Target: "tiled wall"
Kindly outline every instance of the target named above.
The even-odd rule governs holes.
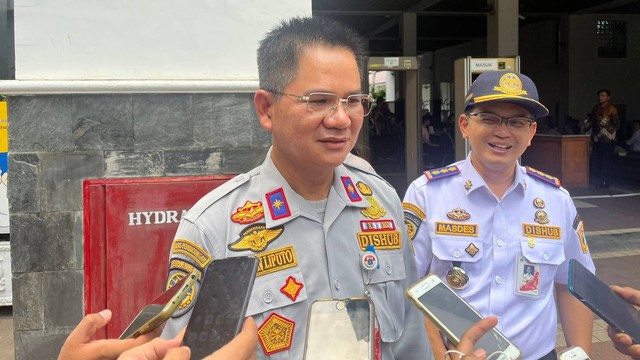
[[[83,317],[83,266],[82,181],[87,178],[135,177],[228,174],[248,171],[261,163],[270,143],[270,134],[261,129],[252,106],[252,94],[108,94],[102,95],[46,95],[9,97],[9,198],[11,229],[11,250],[13,277],[13,306],[16,360],[55,359],[67,335]]]

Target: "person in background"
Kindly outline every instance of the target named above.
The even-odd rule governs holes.
[[[524,360],[556,360],[555,345],[558,313],[568,346],[579,346],[590,353],[593,314],[589,309],[569,293],[567,285],[569,259],[575,258],[592,271],[594,267],[584,236],[584,227],[571,198],[558,179],[531,168],[519,166],[518,160],[529,145],[538,128],[535,119],[547,116],[548,110],[539,101],[535,83],[525,75],[507,71],[493,71],[480,74],[467,93],[464,111],[459,117],[459,129],[472,148],[466,159],[442,168],[427,171],[409,186],[404,199],[405,219],[414,245],[420,277],[430,272],[438,275],[485,317],[495,315],[500,319],[498,329],[521,350]],[[437,330],[431,323],[425,322],[436,359],[442,359],[445,347]],[[534,276],[529,282],[525,277],[527,267]]]
[[[629,147],[630,145],[630,150],[636,152],[640,152],[640,121],[634,121],[632,124],[632,135],[629,140],[628,139],[626,143]]]
[[[589,126],[591,129],[591,137],[593,145],[591,153],[590,162],[592,169],[592,175],[598,179],[597,188],[610,188],[611,164],[613,159],[616,142],[616,134],[620,124],[617,109],[611,102],[610,90],[606,89],[602,89],[597,91],[598,97],[598,102],[589,114]]]

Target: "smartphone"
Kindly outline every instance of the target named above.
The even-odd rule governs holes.
[[[483,318],[477,311],[448,286],[435,274],[429,274],[407,289],[406,295],[442,332],[456,347],[466,330]],[[521,351],[507,339],[504,335],[494,328],[483,336],[476,344],[476,348],[483,348],[488,355],[498,351],[502,351],[502,355],[490,359],[509,360],[520,359]]]
[[[570,259],[569,264],[569,271],[568,288],[571,293],[589,308],[597,315],[610,325],[628,334],[636,344],[640,342],[640,311],[610,289],[610,287],[598,278],[594,274],[575,259]]]
[[[368,360],[373,359],[374,349],[374,317],[373,304],[368,298],[352,298],[348,299],[315,300],[310,307],[306,336],[304,356],[304,360]]]
[[[586,353],[581,347],[577,346],[573,346],[564,350],[558,354],[558,360],[590,360],[590,359]]]
[[[241,256],[214,260],[206,267],[202,283],[183,338],[183,344],[191,348],[191,359],[202,359],[223,346],[234,338],[240,331],[243,324],[255,278],[258,264],[257,258],[253,256]]]
[[[191,290],[197,279],[197,269],[185,276],[146,306],[139,313],[124,331],[118,339],[135,338],[143,334],[150,332],[167,321],[178,308]]]

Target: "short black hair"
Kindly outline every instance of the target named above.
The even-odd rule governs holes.
[[[608,95],[606,96],[611,96],[610,90],[606,89],[601,89],[597,91],[597,94],[599,94],[603,92],[604,92]]]
[[[257,53],[257,58],[260,88],[279,92],[297,76],[299,57],[307,48],[317,45],[324,45],[344,48],[353,53],[357,63],[361,79],[365,74],[365,57],[366,53],[364,40],[357,32],[341,23],[324,17],[296,17],[282,21],[270,31],[260,43]]]

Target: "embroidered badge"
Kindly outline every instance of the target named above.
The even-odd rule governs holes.
[[[304,286],[302,283],[297,282],[295,278],[293,276],[289,276],[286,281],[285,285],[281,288],[280,287],[280,291],[293,301],[295,302],[297,298],[297,297]]]
[[[394,221],[391,219],[385,219],[381,220],[360,220],[361,231],[369,231],[390,230],[394,230],[396,229]]]
[[[499,80],[499,86],[493,88],[494,91],[498,91],[504,94],[510,95],[512,96],[527,95],[527,91],[522,88],[522,82],[516,74],[512,73],[504,73]]]
[[[201,279],[201,274],[202,268],[192,263],[187,260],[185,260],[178,258],[171,258],[170,261],[169,272],[176,270],[184,272],[187,274],[191,273],[193,270],[197,270],[198,279]]]
[[[274,220],[285,218],[291,215],[291,213],[284,192],[282,188],[276,190],[265,195],[270,210],[271,216]]]
[[[265,224],[255,224],[247,227],[239,234],[240,238],[233,243],[228,245],[228,249],[234,251],[250,250],[254,252],[259,252],[265,249],[272,242],[280,236],[284,230],[284,226],[277,226],[268,230]]]
[[[405,215],[405,219],[404,221],[406,225],[408,233],[409,239],[413,240],[418,229],[421,224],[421,222],[414,219],[415,215],[414,214],[405,212],[404,217]]]
[[[287,350],[291,347],[293,334],[296,323],[273,312],[263,323],[258,330],[258,334],[259,340],[265,354],[270,355],[282,351]]]
[[[557,226],[550,226],[530,224],[522,224],[523,235],[529,237],[544,238],[555,239],[560,240],[561,227]]]
[[[472,257],[474,257],[479,251],[479,249],[474,245],[476,244],[470,243],[466,249],[464,250]]]
[[[537,179],[554,186],[559,188],[561,185],[560,181],[558,178],[554,177],[535,169],[528,166],[527,165],[526,170],[527,174]]]
[[[465,210],[461,208],[456,208],[446,214],[449,219],[460,221],[468,220],[470,218],[470,214]]]
[[[544,200],[538,197],[533,200],[533,204],[536,208],[540,209],[544,209],[545,208],[545,204]]]
[[[446,177],[454,175],[460,174],[461,172],[457,166],[453,165],[451,166],[425,171],[424,174],[427,178],[428,181],[435,180]]]
[[[369,232],[361,232],[357,233],[358,242],[362,251],[365,251],[368,245],[372,245],[378,250],[382,250],[401,249],[402,245],[401,237],[401,233],[398,231],[371,231]]]
[[[357,202],[362,200],[353,183],[350,177],[345,176],[341,176],[341,180],[344,187],[350,200],[353,202]]]
[[[258,267],[256,275],[257,277],[272,273],[292,267],[297,266],[297,258],[293,246],[282,247],[268,252],[264,252],[257,255],[258,261]]]
[[[172,245],[172,254],[181,254],[193,260],[200,268],[204,268],[211,260],[211,256],[204,250],[200,247],[194,243],[188,240],[184,239],[175,239]]]
[[[470,190],[472,187],[472,183],[470,179],[467,179],[465,182],[464,187],[466,190]]]
[[[257,221],[264,218],[264,211],[263,206],[261,201],[254,202],[256,203],[247,200],[243,206],[238,208],[235,213],[231,215],[231,220],[236,223],[243,224],[249,224]]]
[[[435,230],[435,234],[448,235],[468,236],[477,237],[478,235],[478,224],[462,224],[443,222],[436,222],[435,225],[436,229]]]
[[[188,291],[186,296],[179,306],[177,310],[172,314],[172,318],[176,318],[180,317],[189,311],[193,306],[195,302],[196,295],[200,285],[200,277]],[[187,274],[181,272],[177,272],[170,275],[167,282],[166,289],[167,290],[184,278]]]
[[[403,210],[408,211],[409,211],[416,215],[420,220],[424,220],[427,218],[427,214],[418,206],[412,203],[407,202],[403,202],[402,204]]]
[[[356,185],[358,189],[362,195],[367,196],[368,196],[372,195],[372,191],[369,185],[366,184],[361,181],[359,181]]]
[[[584,232],[584,228],[583,223],[584,222],[580,221],[577,227],[576,232],[578,236],[580,243],[582,251],[585,255],[589,251]]]
[[[539,210],[535,212],[535,214],[534,221],[540,224],[545,224],[549,223],[549,219],[547,214],[546,212],[542,210]]]
[[[386,209],[380,205],[377,201],[373,196],[367,196],[366,199],[368,201],[371,206],[365,209],[361,210],[362,215],[375,220],[380,218],[386,215]]]

